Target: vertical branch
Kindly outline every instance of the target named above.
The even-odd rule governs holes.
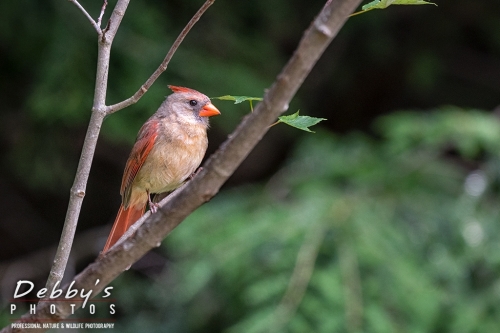
[[[74,238],[89,175],[101,127],[105,116],[124,108],[138,101],[166,68],[172,57],[190,30],[215,0],[207,0],[191,19],[177,38],[159,67],[132,97],[111,107],[106,107],[106,98],[111,46],[119,26],[124,15],[130,0],[118,0],[106,27],[101,30],[100,25],[108,0],[104,0],[97,23],[76,0],[69,0],[81,10],[98,32],[98,51],[96,79],[92,112],[73,185],[70,191],[70,198],[60,241],[46,286],[49,291],[63,278]]]
[[[98,55],[94,98],[91,116],[76,173],[74,182],[70,191],[70,198],[63,228],[60,240],[51,270],[45,287],[50,290],[58,283],[60,283],[64,275],[74,237],[83,200],[97,142],[103,121],[106,114],[105,110],[106,106],[105,102],[106,96],[111,45],[130,0],[119,0],[116,5],[110,18],[107,29],[103,30],[99,28],[98,43]]]

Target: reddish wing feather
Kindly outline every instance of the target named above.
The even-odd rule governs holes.
[[[144,163],[155,142],[158,135],[159,122],[155,120],[148,120],[142,127],[139,132],[136,142],[133,147],[130,155],[125,167],[125,170],[123,175],[120,193],[123,197],[123,204],[127,208],[130,197],[130,189],[135,177]]]

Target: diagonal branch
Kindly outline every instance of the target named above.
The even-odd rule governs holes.
[[[85,9],[77,0],[68,0],[68,1],[73,3],[85,16],[90,22],[93,27],[96,31],[99,36],[101,34],[100,21],[99,19],[99,23],[96,23],[96,22]]]
[[[106,112],[110,114],[136,103],[148,90],[161,74],[166,70],[169,63],[174,54],[184,39],[191,29],[204,13],[216,0],[207,0],[191,19],[181,32],[171,47],[166,56],[160,65],[155,71],[134,95],[127,99],[114,105],[108,106]]]
[[[256,106],[253,113],[247,115],[218,151],[211,156],[201,171],[181,190],[162,200],[159,212],[151,215],[132,237],[114,247],[75,277],[72,289],[92,291],[92,298],[96,295],[127,268],[151,249],[158,246],[163,239],[193,211],[216,194],[222,185],[265,134],[270,124],[287,109],[290,101],[319,58],[346,21],[349,15],[360,4],[361,0],[329,0],[304,34],[294,54],[265,95],[264,100]],[[49,319],[56,322],[68,317],[72,310],[70,302],[43,302],[37,306],[36,314],[25,313],[17,322],[38,322]],[[3,329],[0,333],[13,332],[10,326]],[[53,303],[57,307],[55,313],[51,314],[50,307]],[[81,302],[74,300],[75,308],[82,306]],[[29,332],[44,332],[36,329]],[[62,288],[66,291],[69,286]]]

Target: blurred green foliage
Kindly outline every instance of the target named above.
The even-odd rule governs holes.
[[[500,321],[500,246],[499,240],[500,119],[482,111],[444,107],[427,113],[403,112],[381,118],[376,124],[380,138],[376,140],[360,133],[337,137],[324,131],[307,137],[297,148],[285,167],[264,185],[244,186],[225,191],[195,212],[166,239],[164,248],[171,261],[165,270],[151,281],[126,274],[114,284],[119,305],[120,331],[134,332],[145,326],[148,332],[328,332],[495,332]]]

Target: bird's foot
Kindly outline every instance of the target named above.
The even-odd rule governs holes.
[[[161,206],[159,204],[152,201],[150,196],[148,192],[148,201],[150,209],[152,213],[155,213],[159,210],[157,209]]]
[[[154,213],[156,213],[157,212],[159,207],[161,206],[157,203],[150,202],[149,204],[151,212]]]

